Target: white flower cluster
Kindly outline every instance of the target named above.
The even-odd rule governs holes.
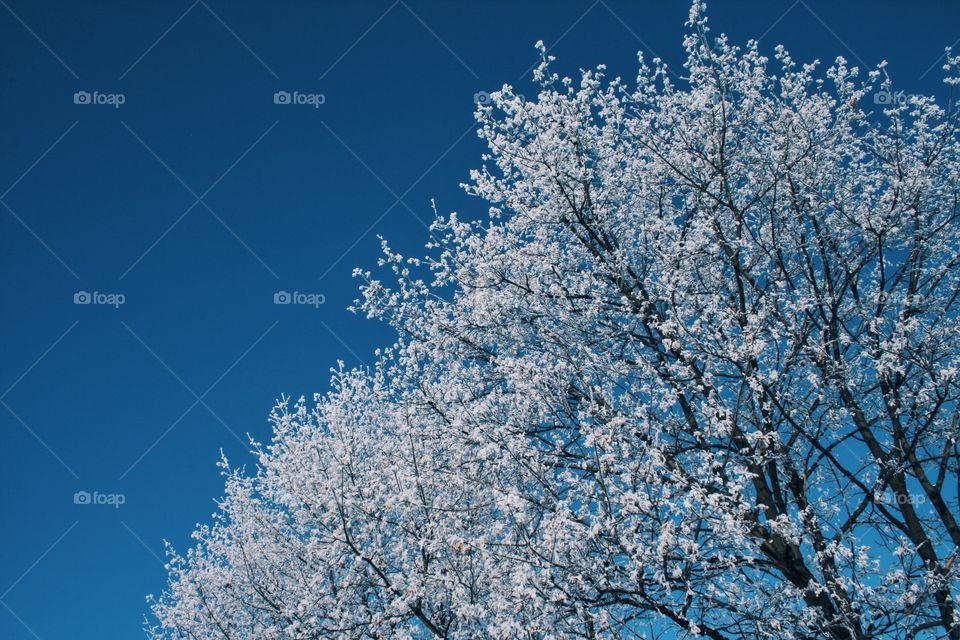
[[[391,323],[399,337],[370,371],[337,370],[330,394],[277,405],[274,442],[260,448],[256,474],[230,471],[216,520],[196,532],[196,546],[184,556],[171,552],[169,587],[154,604],[153,638],[248,640],[327,638],[574,638],[667,637],[830,639],[958,638],[958,392],[960,357],[960,149],[957,114],[918,96],[873,113],[862,97],[889,85],[881,69],[863,75],[840,58],[821,78],[815,64],[798,66],[782,48],[768,61],[753,42],[742,49],[709,34],[704,6],[691,8],[684,79],[675,81],[661,61],[641,62],[635,87],[593,69],[576,80],[557,76],[543,47],[537,99],[527,100],[507,87],[476,108],[480,134],[490,151],[468,187],[491,216],[477,223],[452,215],[435,223],[427,257],[412,260],[383,247],[390,285],[367,273],[358,310]],[[958,58],[948,58],[947,78],[957,78]]]

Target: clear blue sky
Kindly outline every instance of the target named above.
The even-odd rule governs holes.
[[[440,210],[478,216],[486,207],[459,191],[482,151],[471,126],[474,94],[509,82],[528,95],[534,43],[542,37],[565,74],[606,62],[612,74],[635,76],[635,51],[654,52],[679,70],[687,2],[575,2],[224,2],[95,2],[0,0],[0,294],[4,307],[0,337],[0,497],[0,639],[99,639],[140,638],[145,595],[163,589],[163,538],[183,550],[197,521],[207,520],[223,487],[216,464],[221,447],[235,465],[251,462],[243,438],[269,438],[266,415],[278,395],[321,392],[337,359],[358,366],[392,338],[386,328],[345,311],[357,292],[351,269],[375,266],[379,233],[408,255],[424,245],[431,196]],[[712,3],[712,26],[740,42],[758,36],[766,53],[782,41],[800,61],[843,55],[856,64],[872,65],[886,58],[899,89],[943,95],[937,59],[960,38],[960,5],[949,1],[774,1]],[[280,290],[325,295],[323,306],[273,304]],[[277,91],[324,95],[322,106],[273,103]],[[125,301],[121,305],[73,303],[79,291],[104,293],[95,302]],[[75,504],[76,492],[97,493],[99,500],[124,504]],[[74,104],[77,91],[105,104]]]

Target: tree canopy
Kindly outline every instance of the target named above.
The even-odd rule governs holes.
[[[876,101],[894,90],[882,67],[861,71],[839,58],[824,72],[778,48],[770,61],[752,41],[741,48],[710,34],[703,6],[695,2],[688,23],[685,65],[675,78],[661,61],[640,59],[635,83],[607,77],[602,66],[571,79],[558,75],[542,44],[537,96],[528,100],[507,86],[477,108],[478,132],[490,149],[465,188],[490,210],[480,221],[437,216],[425,257],[407,258],[384,244],[385,277],[366,271],[357,310],[390,323],[399,336],[370,369],[336,370],[329,394],[280,402],[273,412],[274,439],[256,448],[256,472],[226,468],[226,494],[212,523],[200,527],[186,556],[171,551],[169,589],[153,605],[152,637],[189,639],[703,637],[722,639],[960,638],[960,405],[960,150],[957,111],[923,95]],[[946,83],[960,83],[960,57],[947,56]]]

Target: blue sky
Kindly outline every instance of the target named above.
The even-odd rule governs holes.
[[[457,188],[483,152],[471,126],[474,96],[508,82],[529,95],[534,42],[543,38],[564,74],[605,62],[613,75],[634,76],[637,50],[662,57],[679,71],[686,2],[429,2],[418,0],[355,2],[91,2],[0,0],[0,253],[3,312],[0,370],[0,638],[79,639],[140,638],[146,595],[163,589],[163,539],[185,549],[196,522],[207,520],[223,487],[216,464],[221,448],[234,464],[250,463],[245,437],[269,438],[266,416],[277,397],[323,391],[336,360],[358,367],[392,337],[387,329],[345,310],[357,293],[353,267],[374,268],[381,234],[405,254],[418,252],[426,240],[432,197],[441,211],[481,216],[486,207]],[[739,42],[758,36],[766,53],[782,41],[798,60],[845,58],[870,66],[885,58],[900,90],[944,95],[937,60],[960,36],[960,5],[946,1],[778,1],[711,3],[712,27]],[[279,291],[297,292],[322,305],[273,303]]]

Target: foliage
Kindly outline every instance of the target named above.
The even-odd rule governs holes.
[[[741,49],[710,35],[701,4],[691,8],[683,78],[676,82],[661,61],[641,62],[635,86],[605,76],[603,66],[574,80],[554,74],[543,46],[537,99],[529,102],[506,86],[476,112],[489,155],[466,189],[491,206],[483,222],[438,217],[426,259],[407,259],[384,245],[384,259],[397,283],[387,286],[367,271],[358,310],[391,323],[400,337],[371,371],[336,370],[330,394],[277,405],[273,443],[257,448],[259,467],[254,475],[228,470],[225,497],[213,523],[196,531],[196,546],[184,557],[171,552],[169,589],[155,605],[154,638],[255,639],[352,637],[533,638],[585,637],[836,638],[960,637],[958,461],[960,162],[956,114],[919,95],[875,107],[874,93],[893,90],[881,67],[863,77],[839,57],[822,77],[815,64],[799,65],[780,47],[770,62],[752,41]],[[959,58],[947,58],[947,83],[956,84]]]

